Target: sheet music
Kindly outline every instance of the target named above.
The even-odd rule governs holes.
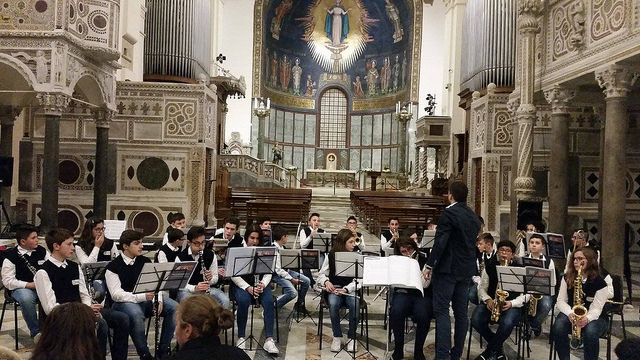
[[[195,261],[189,262],[181,262],[177,263],[173,262],[165,263],[145,263],[140,273],[135,287],[132,293],[143,293],[155,291],[160,281],[162,281],[159,291],[167,290],[171,290],[184,288],[187,284],[196,265]],[[160,277],[164,271],[165,277]]]
[[[274,247],[255,247],[255,256],[258,257],[254,274],[270,274],[275,271],[276,253],[277,249]]]
[[[126,228],[126,220],[119,221],[121,220],[104,220],[104,225],[105,229],[104,234],[105,238],[115,240],[119,240],[122,233]]]
[[[548,269],[531,267],[526,267],[527,285],[527,293],[537,293],[545,295],[555,295],[555,271],[553,271]]]
[[[253,257],[255,249],[254,247],[233,247],[227,249],[225,261],[225,269],[226,275],[230,277],[243,275],[252,274],[252,267]]]
[[[417,260],[404,256],[392,255],[388,257],[364,257],[364,270],[363,283],[365,286],[374,285],[387,285],[405,288],[416,289],[423,293],[422,274]]]
[[[350,252],[346,251],[344,252],[335,252],[335,271],[337,276],[356,277],[356,267],[355,265],[357,261],[357,277],[362,278],[364,270],[363,263],[363,256],[355,252]]]
[[[435,238],[436,230],[424,230],[423,236],[419,245],[420,248],[431,248],[433,247]]]

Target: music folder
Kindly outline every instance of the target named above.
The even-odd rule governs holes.
[[[564,238],[562,234],[551,233],[547,233],[547,241],[546,250],[549,258],[563,259],[567,258],[566,257],[566,252]]]
[[[424,232],[421,240],[419,246],[419,248],[423,249],[428,248],[428,249],[433,248],[435,238],[436,230],[424,230]]]
[[[387,286],[391,286],[403,288],[418,289],[423,295],[423,289],[424,285],[422,279],[422,274],[417,260],[404,256],[392,255],[388,257],[364,257],[364,265],[363,286],[370,286],[376,285]]]

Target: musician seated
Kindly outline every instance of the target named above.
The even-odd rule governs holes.
[[[282,308],[287,303],[297,298],[298,299],[293,308],[306,314],[305,301],[306,294],[310,286],[310,280],[306,276],[295,271],[282,269],[282,266],[280,258],[280,252],[277,253],[276,270],[272,280],[283,289],[284,294],[279,297],[276,302],[278,308]],[[272,234],[275,241],[274,245],[278,250],[284,248],[287,243],[288,239],[287,235],[282,227],[277,226],[273,230]],[[299,294],[295,287],[296,285],[300,286]]]
[[[95,303],[89,293],[86,284],[84,275],[79,265],[72,261],[68,260],[74,253],[74,234],[65,229],[53,229],[46,234],[45,240],[51,255],[37,272],[34,279],[39,300],[45,313],[49,315],[53,309],[62,304],[73,302],[81,302],[92,309],[97,327],[97,335],[99,347],[102,358],[106,358],[106,351],[109,327],[114,329],[114,340],[111,350],[113,359],[127,359],[128,343],[129,320],[125,313],[108,309],[103,309],[103,304]]]
[[[347,221],[346,228],[351,230],[356,238],[356,244],[355,251],[359,252],[359,253],[365,250],[366,246],[364,239],[363,234],[357,231],[358,224],[357,219],[354,215],[348,217]]]
[[[572,240],[573,248],[568,250],[567,255],[567,259],[569,259],[571,255],[573,249],[583,248],[587,247],[592,249],[597,255],[597,261],[600,265],[600,258],[599,244],[594,240],[588,240],[588,233],[582,229],[578,229],[573,232],[572,236]],[[600,274],[604,279],[607,285],[608,295],[608,299],[612,299],[614,295],[613,280],[607,271],[601,266],[600,267]],[[570,268],[571,268],[571,264],[567,261],[564,272],[567,273]]]
[[[261,216],[263,217],[258,218],[257,223],[263,233],[264,241],[266,245],[270,245],[274,243],[275,241],[272,236],[271,230],[272,230],[270,217],[266,216]]]
[[[279,351],[275,344],[273,337],[273,332],[275,317],[274,304],[272,292],[269,284],[272,278],[272,274],[265,274],[259,275],[257,280],[254,275],[249,274],[230,278],[233,283],[231,290],[237,303],[237,317],[238,339],[236,345],[239,349],[246,349],[246,325],[248,318],[248,310],[254,301],[258,301],[262,305],[263,309],[265,340],[263,347],[265,351],[271,354],[277,355]],[[245,233],[245,237],[246,247],[257,246],[264,246],[263,241],[262,232],[260,228],[256,226],[250,226]],[[228,244],[232,247],[239,247],[236,242]]]
[[[91,218],[86,221],[79,239],[76,246],[76,253],[78,261],[81,265],[87,263],[92,263],[104,261],[110,261],[114,259],[120,254],[115,241],[105,238],[105,227],[103,219],[95,218]],[[93,284],[96,295],[96,299],[101,299],[106,293],[106,286],[103,280],[94,280]]]
[[[130,324],[130,334],[138,354],[142,360],[152,359],[145,333],[145,318],[154,315],[153,306],[154,292],[134,294],[133,291],[144,264],[151,262],[149,258],[142,256],[144,235],[138,231],[130,230],[124,230],[120,237],[120,243],[123,249],[122,254],[106,266],[105,277],[110,296],[114,302],[112,308],[128,315]],[[162,330],[159,343],[159,351],[158,358],[166,357],[170,352],[170,344],[174,330],[174,314],[177,303],[168,297],[163,298],[161,291],[158,295],[158,306],[157,313],[164,318],[162,325]]]
[[[175,262],[182,250],[185,236],[184,232],[180,229],[170,228],[166,233],[168,241],[166,244],[162,245],[156,254],[154,261],[160,263]]]
[[[9,292],[12,297],[19,303],[22,314],[30,333],[30,335],[36,342],[40,336],[40,329],[37,314],[37,296],[34,278],[35,273],[42,265],[49,255],[44,247],[38,245],[37,231],[35,227],[25,225],[18,228],[16,232],[16,236],[17,246],[9,250],[5,251],[5,258],[2,264],[2,282]]]
[[[394,351],[392,355],[392,359],[396,360],[405,358],[403,351],[404,345],[405,319],[409,316],[413,316],[416,327],[416,331],[414,349],[414,359],[419,360],[426,359],[424,355],[423,349],[433,314],[432,301],[432,289],[427,281],[421,274],[420,275],[423,281],[424,295],[415,289],[410,289],[394,287],[390,307],[390,325],[394,335]],[[405,238],[401,238],[396,243],[396,255],[406,256],[414,259],[418,261],[421,270],[426,263],[427,259],[426,255],[417,251],[417,247],[414,240]]]
[[[547,259],[543,254],[546,244],[546,240],[542,235],[532,234],[528,242],[529,253],[526,257],[542,260],[544,268],[551,270],[555,274],[555,266],[551,258]],[[537,302],[536,315],[530,319],[529,323],[532,331],[537,336],[541,335],[542,325],[553,306],[553,298],[549,295],[544,295]],[[555,276],[552,279],[551,287],[555,289]],[[533,301],[530,295],[529,302]]]
[[[307,226],[300,230],[299,236],[301,249],[313,249],[313,236],[318,233],[325,233],[324,229],[320,228],[320,216],[317,212],[312,212],[309,217]],[[303,274],[310,279],[310,283],[312,287],[315,285],[315,281],[311,274],[311,269],[303,269]],[[321,252],[320,257],[320,261],[323,262],[324,260],[324,253]]]
[[[597,360],[599,352],[599,338],[605,333],[608,323],[603,308],[607,302],[608,294],[607,285],[599,271],[596,252],[589,248],[577,248],[568,260],[574,266],[569,268],[562,280],[558,294],[556,307],[559,313],[553,325],[551,335],[555,343],[555,348],[560,360],[570,360],[568,335],[574,332],[573,326],[580,331],[584,348],[584,360]],[[586,316],[576,316],[576,305],[583,305],[587,310]],[[579,269],[581,279],[577,280]],[[582,287],[576,293],[576,286]]]
[[[170,225],[167,229],[163,237],[163,241],[162,244],[164,245],[168,243],[168,233],[170,229],[182,229],[186,228],[186,219],[183,213],[178,212],[170,215]]]
[[[498,288],[497,266],[505,264],[509,266],[519,266],[518,259],[514,260],[515,245],[510,240],[503,240],[498,243],[498,249],[497,256],[487,263],[483,272],[479,288],[478,289],[479,297],[483,304],[479,304],[475,309],[472,315],[471,323],[474,329],[488,342],[486,350],[475,359],[478,360],[486,360],[492,357],[498,360],[502,360],[506,358],[503,352],[503,343],[510,335],[513,329],[517,324],[521,315],[521,308],[525,304],[526,298],[524,294],[517,293],[510,291],[499,311],[498,330],[494,333],[489,327],[490,322],[496,303],[495,295]]]
[[[225,308],[230,309],[231,305],[229,297],[219,288],[215,287],[218,282],[219,276],[217,259],[212,249],[205,249],[205,228],[198,226],[189,229],[187,236],[187,247],[181,251],[178,257],[175,261],[196,261],[197,264],[188,283],[184,289],[178,292],[177,302],[180,302],[189,295],[196,293],[206,293],[215,298],[218,303]],[[203,271],[202,267],[203,263],[206,277],[203,277]]]
[[[396,217],[392,217],[388,219],[388,229],[383,231],[380,237],[381,249],[385,257],[394,254],[395,241],[399,238],[399,219]]]
[[[332,327],[333,339],[331,346],[331,351],[335,352],[339,352],[341,348],[343,335],[340,323],[341,318],[340,313],[340,309],[344,307],[348,308],[349,314],[349,322],[347,351],[354,352],[357,350],[356,338],[357,314],[359,303],[358,292],[360,284],[356,282],[353,277],[345,277],[336,275],[335,253],[344,251],[353,252],[355,248],[355,238],[350,229],[342,229],[338,233],[331,250],[318,273],[318,283],[322,284],[326,292],[330,318]]]
[[[489,233],[483,233],[477,238],[476,245],[477,249],[476,254],[477,259],[476,259],[479,276],[473,276],[472,278],[473,282],[470,288],[468,297],[470,302],[477,305],[478,303],[478,286],[480,283],[482,272],[487,263],[496,253],[493,248],[494,246],[494,237]]]
[[[518,233],[517,249],[516,254],[518,256],[523,257],[529,252],[528,247],[527,238],[527,233],[540,232],[544,232],[543,225],[541,224],[536,224],[536,221],[530,221],[526,223],[524,232],[521,229]]]
[[[227,240],[229,242],[228,245],[230,247],[236,247],[245,246],[245,242],[241,235],[237,233],[240,225],[240,221],[234,217],[229,217],[224,220],[224,226],[221,232],[216,232],[214,238]]]

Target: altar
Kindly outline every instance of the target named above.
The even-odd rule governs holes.
[[[356,188],[356,170],[337,170],[315,169],[310,169],[306,171],[307,176],[306,181],[307,186],[314,186],[318,187],[323,186],[333,186],[345,188]]]

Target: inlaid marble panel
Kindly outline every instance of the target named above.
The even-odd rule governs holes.
[[[311,145],[315,145],[316,143],[316,116],[311,114],[305,116],[305,143]]]
[[[362,129],[361,125],[362,117],[360,116],[352,116],[351,119],[351,126],[350,145],[353,146],[360,146],[361,142],[360,140],[362,131],[360,130]]]
[[[390,150],[392,150],[388,148],[384,148],[383,150],[382,148],[382,167],[384,170],[385,166],[390,168],[391,167],[390,160]]]
[[[77,127],[77,122],[74,120],[66,120],[60,119],[59,124],[60,138],[72,138],[74,139],[78,137]]]
[[[294,114],[290,112],[286,112],[285,114],[284,121],[284,141],[288,143],[294,142],[293,141],[293,116]]]
[[[383,145],[389,145],[391,140],[391,114],[384,114],[383,117]]]
[[[376,170],[382,170],[381,157],[381,149],[372,149],[372,168]]]
[[[270,115],[268,119],[268,124],[264,124],[269,126],[268,127],[268,138],[271,139],[275,139],[276,129],[276,120],[275,122],[276,116],[276,110],[272,109]],[[256,136],[256,140],[257,142],[257,138]]]
[[[362,134],[361,145],[364,146],[371,146],[372,136],[373,119],[371,115],[364,115],[362,119]]]
[[[306,147],[308,148],[304,148],[304,164],[303,169],[315,169],[315,150],[314,148],[310,148]]]
[[[135,122],[133,125],[133,140],[156,140],[158,141],[162,139],[162,133],[163,129],[162,127],[163,123],[147,123]]]
[[[381,145],[382,141],[382,133],[383,129],[382,122],[382,114],[375,114],[373,120],[373,145]]]
[[[304,114],[298,114],[295,114],[294,127],[293,142],[297,144],[303,144],[304,142],[304,132],[305,128],[304,123]]]
[[[292,164],[293,158],[293,147],[291,146],[284,146],[283,149],[283,159],[280,165],[284,167],[286,167]]]
[[[398,144],[398,122],[394,115],[393,117],[392,115],[391,125],[392,129],[391,130],[391,143],[394,144]]]

